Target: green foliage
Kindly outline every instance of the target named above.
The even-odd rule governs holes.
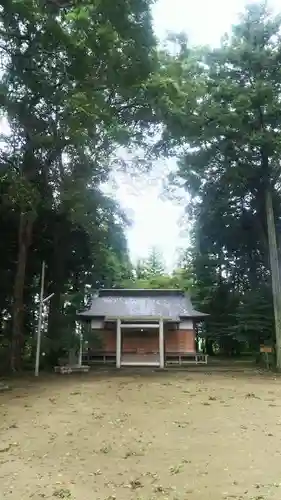
[[[148,257],[146,259],[140,260],[137,262],[135,271],[136,279],[146,279],[151,278],[154,276],[162,276],[164,273],[165,264],[164,264],[162,256],[156,248],[152,248],[149,253]]]
[[[183,258],[180,260],[179,267],[174,270],[169,274],[165,271],[165,265],[162,257],[158,249],[152,248],[149,253],[147,259],[139,260],[133,270],[130,278],[123,281],[121,287],[126,288],[155,289],[178,289],[190,291],[192,287],[192,282],[191,269],[189,263]]]
[[[174,80],[173,88],[178,90],[167,107],[159,101],[158,105],[163,112],[165,126],[164,137],[169,140],[167,148],[181,147],[181,156],[177,175],[191,195],[189,212],[194,221],[192,257],[197,306],[212,315],[205,325],[204,333],[211,338],[244,338],[257,345],[261,338],[274,338],[272,298],[270,291],[270,273],[274,287],[279,275],[269,263],[269,254],[272,250],[272,240],[267,239],[270,232],[269,220],[272,214],[266,203],[267,194],[272,197],[275,226],[280,224],[280,130],[281,41],[280,37],[281,15],[273,17],[263,4],[250,4],[230,35],[226,36],[219,48],[194,50],[179,45],[177,57],[165,55],[163,71]],[[280,310],[280,295],[274,303],[275,310]],[[276,329],[278,338],[280,328],[277,320]],[[184,97],[189,95],[192,86],[192,99]]]
[[[75,330],[75,311],[84,306],[92,287],[117,285],[130,275],[131,270],[125,233],[128,222],[117,203],[103,193],[101,187],[108,179],[113,167],[112,160],[118,146],[146,145],[147,133],[155,122],[145,84],[158,62],[151,22],[150,2],[146,0],[130,0],[120,3],[80,0],[76,2],[32,2],[28,0],[1,0],[0,5],[0,29],[2,60],[0,99],[1,113],[9,122],[10,131],[1,138],[0,169],[0,208],[3,215],[0,222],[1,279],[0,296],[0,313],[10,326],[2,330],[4,336],[12,347],[12,367],[20,370],[22,354],[26,343],[31,343],[37,319],[37,298],[42,259],[46,261],[46,294],[55,293],[49,304],[48,331],[45,341],[53,363],[62,349],[71,344]]]

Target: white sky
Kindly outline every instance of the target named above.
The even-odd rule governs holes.
[[[183,224],[182,218],[186,203],[183,199],[181,204],[161,199],[162,183],[169,169],[168,163],[164,161],[156,163],[154,172],[141,181],[136,181],[132,184],[128,177],[123,176],[117,190],[117,196],[123,208],[127,210],[134,221],[132,228],[128,230],[128,239],[131,256],[133,261],[140,257],[145,257],[152,246],[156,246],[162,253],[166,263],[167,269],[172,269],[176,260],[176,249],[185,245],[188,240],[187,223]],[[237,19],[237,14],[243,10],[245,4],[251,2],[243,0],[158,0],[153,10],[155,29],[156,34],[160,39],[165,37],[167,31],[178,32],[182,31],[186,32],[192,44],[203,44],[218,45],[221,37],[225,32],[230,30],[231,26]],[[281,0],[273,0],[268,4],[281,10]]]

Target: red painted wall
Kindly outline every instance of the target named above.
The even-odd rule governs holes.
[[[159,353],[159,338],[158,331],[155,330],[143,335],[141,332],[122,332],[122,353],[128,353],[133,352],[146,354],[151,353]]]
[[[103,342],[104,346],[104,350],[107,352],[115,352],[116,350],[116,332],[112,330],[103,330],[102,332],[101,330],[101,335]]]
[[[152,331],[151,333],[142,335],[141,332],[130,332],[122,331],[122,353],[131,352],[146,353],[146,354],[159,352],[159,340],[158,331]],[[194,330],[169,330],[164,332],[165,344],[165,353],[174,352],[187,352],[191,353],[196,352],[195,343],[195,335]],[[115,352],[116,348],[116,332],[112,330],[104,330],[100,332],[104,345],[103,350],[107,352]]]
[[[166,352],[185,352],[192,353],[196,352],[195,341],[195,334],[194,330],[176,330],[174,331],[169,331],[165,332],[165,348]]]

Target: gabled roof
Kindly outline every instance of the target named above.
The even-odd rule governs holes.
[[[79,314],[79,316],[86,318],[101,317],[109,321],[119,318],[124,319],[157,319],[161,318],[172,321],[180,321],[180,318],[202,318],[208,315],[204,313],[200,313],[193,308],[189,295],[180,290],[148,289],[101,289],[93,297],[90,309]]]

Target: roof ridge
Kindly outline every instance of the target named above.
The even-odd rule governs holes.
[[[157,318],[162,317],[168,320],[180,321],[180,318],[195,318],[204,317],[205,315],[193,309],[192,303],[188,294],[179,289],[101,289],[93,296],[90,309],[81,313],[83,317],[122,318]]]

